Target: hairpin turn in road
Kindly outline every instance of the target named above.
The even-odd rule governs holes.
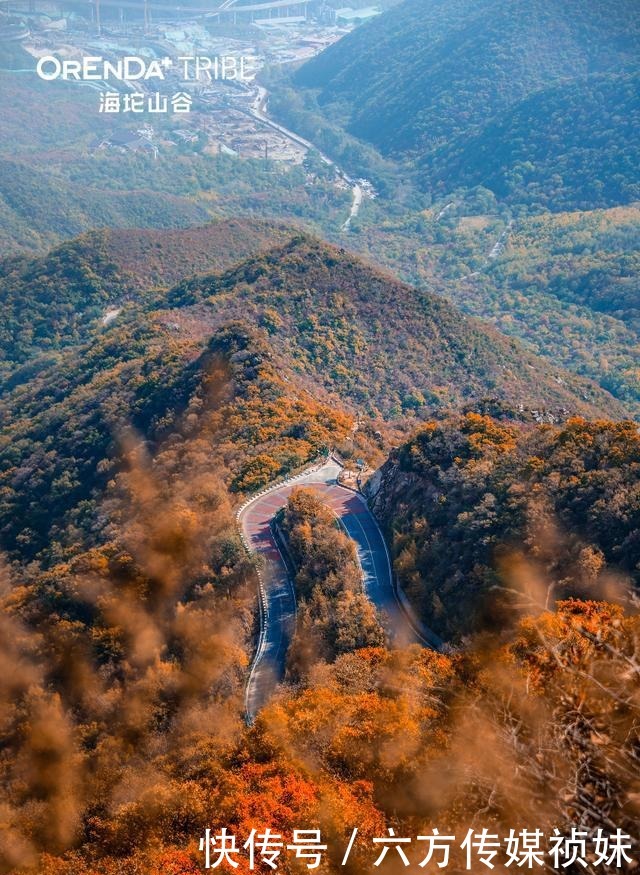
[[[337,516],[348,535],[355,541],[363,574],[363,583],[366,594],[385,618],[385,624],[396,643],[420,642],[428,647],[438,643],[434,640],[427,640],[416,628],[399,603],[394,587],[389,557],[382,533],[363,496],[337,483],[341,467],[331,456],[326,462],[282,484],[264,491],[246,503],[237,514],[245,545],[262,559],[260,573],[260,633],[245,692],[245,709],[248,722],[252,722],[284,675],[287,651],[295,629],[296,609],[295,591],[285,563],[271,529],[271,522],[279,510],[285,506],[292,491],[299,486],[312,487]]]

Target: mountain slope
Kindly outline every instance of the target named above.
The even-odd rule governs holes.
[[[621,405],[593,384],[570,375],[526,352],[518,342],[508,340],[474,318],[466,317],[441,298],[403,284],[345,252],[300,235],[284,247],[251,260],[219,277],[200,278],[181,284],[169,294],[166,302],[174,308],[163,316],[167,323],[175,322],[182,331],[207,333],[224,319],[247,318],[266,329],[272,345],[310,385],[320,386],[367,412],[392,417],[421,410],[437,410],[488,396],[528,408],[593,412],[597,410],[615,417],[624,414]]]
[[[600,211],[546,214],[521,219],[512,226],[504,252],[486,265],[483,272],[471,276],[465,267],[466,278],[451,282],[445,287],[449,298],[465,311],[489,320],[504,334],[519,337],[536,354],[550,357],[567,369],[595,380],[638,415],[640,395],[640,375],[637,366],[640,351],[640,210],[634,206]]]
[[[137,312],[86,343],[63,350],[0,397],[0,549],[19,558],[53,562],[83,544],[109,537],[108,522],[99,503],[113,478],[126,466],[126,456],[140,440],[149,450],[163,444],[178,467],[189,447],[200,477],[213,467],[234,491],[252,491],[314,458],[333,441],[344,439],[351,429],[352,417],[341,409],[321,403],[287,377],[283,363],[275,359],[264,339],[247,324],[228,323],[207,335],[204,341],[181,337]]]
[[[492,396],[545,419],[577,412],[623,417],[624,409],[599,388],[546,364],[473,318],[464,317],[445,301],[405,285],[340,250],[301,235],[286,244],[249,258],[226,272],[192,278],[168,291],[139,292],[135,286],[159,263],[151,258],[159,241],[144,234],[139,247],[126,252],[120,240],[105,235],[75,241],[17,273],[11,327],[26,356],[49,337],[48,354],[33,357],[11,371],[0,400],[0,546],[15,555],[55,559],[102,525],[95,499],[117,470],[118,445],[131,426],[152,446],[180,425],[172,446],[179,456],[183,440],[190,441],[206,410],[206,433],[196,443],[204,464],[214,453],[232,490],[249,492],[316,456],[321,449],[350,436],[355,412],[408,422],[433,412]],[[227,240],[229,228],[214,226],[201,232],[201,256],[222,264],[240,250],[214,250],[213,240]],[[117,319],[106,325],[92,316],[126,289],[133,290]],[[253,238],[234,226],[242,245],[260,252],[269,236],[269,228],[258,224]],[[177,240],[172,233],[169,253]]]
[[[559,598],[621,598],[611,576],[623,574],[637,585],[640,581],[640,515],[638,511],[638,476],[640,472],[640,438],[635,423],[590,422],[577,418],[558,428],[516,425],[472,413],[446,421],[428,424],[400,447],[368,484],[369,497],[391,540],[396,575],[426,623],[446,639],[489,628],[500,630],[506,628],[515,611],[546,607]]]
[[[285,225],[275,222],[244,218],[219,220],[200,227],[175,230],[138,229],[134,231],[110,229],[92,235],[92,240],[102,237],[108,256],[138,289],[167,288],[177,284],[187,276],[224,270],[259,252],[264,251],[288,240],[294,232]]]
[[[640,127],[640,74],[626,76],[592,75],[573,83],[553,87],[532,95],[483,128],[477,135],[459,137],[433,155],[433,165],[423,177],[444,191],[460,186],[484,185],[506,202],[517,202],[523,198],[535,209],[555,209],[574,208],[587,210],[612,204],[627,204],[640,199],[640,181],[637,170],[640,165],[640,148],[636,133]]]
[[[495,172],[509,173],[517,162],[537,161],[539,140],[533,127],[533,142],[529,143],[524,121],[544,122],[549,108],[568,117],[580,109],[580,101],[592,96],[589,120],[578,118],[581,136],[569,147],[584,154],[569,164],[563,190],[565,205],[571,202],[570,190],[585,183],[585,178],[607,169],[606,154],[612,145],[626,158],[615,165],[624,178],[615,191],[603,191],[597,205],[620,202],[633,196],[625,188],[634,181],[635,138],[616,107],[623,108],[634,82],[626,77],[638,71],[640,36],[636,6],[631,0],[569,0],[561,5],[550,0],[426,0],[407,0],[402,4],[328,49],[297,71],[296,83],[317,92],[318,102],[329,118],[341,122],[351,134],[371,143],[387,155],[408,158],[417,165],[422,183],[428,187],[443,183],[442,173],[431,171],[431,154],[437,154],[439,166],[451,173],[450,164],[466,145],[471,153],[470,137],[485,137],[485,149],[500,165]],[[561,137],[545,141],[548,149],[538,184],[549,189],[555,157],[566,153]],[[468,174],[463,154],[457,174],[443,180],[449,191],[459,185],[472,185],[480,171],[472,166]],[[605,88],[588,81],[604,74],[619,80]],[[516,154],[502,153],[503,144],[511,144]],[[536,99],[518,113],[518,106],[536,95]],[[530,201],[526,191],[518,190],[518,200]],[[590,167],[589,154],[598,156],[595,168]]]
[[[217,222],[199,228],[162,232],[147,230],[109,230],[90,232],[55,248],[41,258],[16,257],[0,261],[0,304],[3,310],[3,319],[0,328],[0,373],[33,357],[86,340],[92,323],[103,317],[107,306],[119,306],[158,286],[168,287],[191,274],[225,269],[288,238],[290,234],[283,227],[265,222],[229,220]]]
[[[4,231],[0,231],[0,253],[24,249],[28,250],[53,244],[62,238],[74,236],[91,228],[104,227],[134,228],[148,226],[162,228],[178,228],[205,222],[211,217],[204,208],[185,197],[143,189],[138,190],[110,191],[57,178],[41,169],[19,161],[0,158],[0,214],[5,214]]]

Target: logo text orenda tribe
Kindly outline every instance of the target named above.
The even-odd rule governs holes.
[[[84,81],[102,81],[112,79],[127,81],[157,79],[164,80],[166,71],[175,65],[171,58],[149,61],[136,56],[125,56],[113,62],[98,56],[86,56],[80,59],[61,59],[53,55],[46,55],[38,60],[36,68],[37,75],[43,80],[50,81],[58,79]],[[204,74],[210,79],[237,79],[245,81],[252,77],[250,58],[229,56],[210,58],[202,56],[182,56],[177,59],[179,72],[184,81],[197,80]]]

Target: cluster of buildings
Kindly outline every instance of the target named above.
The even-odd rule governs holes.
[[[193,1],[188,5],[191,13],[187,18],[162,20],[154,15],[147,15],[144,24],[132,12],[119,21],[112,11],[119,0],[81,0],[73,7],[64,0],[0,0],[0,37],[26,39],[28,51],[38,57],[45,51],[56,51],[63,56],[76,57],[82,53],[116,59],[123,54],[152,58],[206,55],[238,55],[254,58],[258,69],[264,64],[300,63],[316,55],[357,24],[379,14],[378,6],[363,6],[359,9],[339,6],[340,0],[302,0],[305,15],[298,22],[293,14],[298,0],[271,0],[273,8],[264,20],[252,20],[249,25],[230,29],[213,14],[194,16]],[[268,159],[301,165],[307,154],[306,144],[264,122],[260,90],[256,84],[226,82],[204,76],[195,81],[178,81],[175,70],[168,70],[164,85],[189,92],[193,107],[172,130],[166,119],[155,117],[157,136],[139,126],[114,125],[119,131],[101,136],[96,149],[138,153],[155,159],[160,148],[172,144],[212,154],[224,154],[241,158]],[[101,28],[97,31],[84,11],[80,22],[80,8],[90,9],[93,2],[104,6]],[[220,0],[228,10],[241,10],[255,2],[264,7],[269,0]],[[62,10],[63,16],[58,35],[49,28]],[[203,3],[203,9],[220,6],[218,0],[196,0]],[[3,13],[9,3],[20,13],[20,18]],[[107,89],[106,83],[96,82],[101,102]],[[147,93],[146,83],[138,83],[136,89],[140,95]],[[155,0],[146,0],[153,12]],[[354,6],[367,0],[352,0]]]

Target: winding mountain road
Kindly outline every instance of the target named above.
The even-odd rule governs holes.
[[[292,491],[299,486],[312,487],[337,516],[348,535],[354,540],[363,572],[364,591],[383,616],[384,624],[393,642],[400,645],[415,641],[431,646],[414,627],[400,605],[394,590],[390,562],[383,536],[363,497],[359,494],[338,484],[340,465],[331,458],[326,462],[286,483],[261,493],[242,507],[238,515],[238,520],[245,543],[251,551],[262,558],[260,574],[260,636],[245,691],[245,711],[248,722],[253,723],[257,714],[284,675],[287,651],[295,629],[296,607],[295,592],[284,561],[271,530],[272,518],[286,503]]]

